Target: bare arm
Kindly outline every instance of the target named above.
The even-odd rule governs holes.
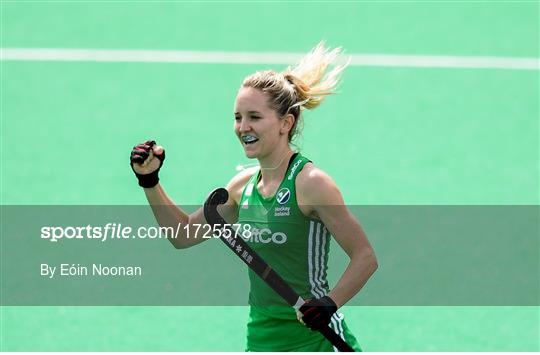
[[[299,196],[299,203],[307,205],[307,212],[316,214],[320,218],[350,259],[349,264],[336,285],[328,295],[335,302],[338,307],[342,306],[361,290],[378,266],[374,251],[359,223],[346,207],[342,195],[335,183],[327,174],[312,166],[306,166],[299,175],[297,180]]]
[[[168,236],[168,240],[172,243],[175,248],[180,249],[191,247],[209,239],[203,237],[206,230],[203,228],[194,228],[198,225],[208,224],[204,216],[203,208],[200,208],[191,214],[187,214],[178,206],[174,202],[165,192],[160,183],[154,187],[144,189],[147,199],[153,211],[155,217],[160,226],[165,227],[171,227],[175,232],[178,227],[178,238],[172,238],[172,236]],[[238,201],[244,186],[247,181],[243,175],[239,174],[233,178],[226,187],[229,192],[229,200],[225,204],[218,206],[219,213],[231,224],[236,222],[237,218],[237,201]],[[183,228],[189,224],[190,228]],[[188,229],[190,232],[189,236],[187,233]]]
[[[158,224],[163,227],[171,227],[175,232],[178,227],[178,238],[174,238],[173,235],[167,235],[168,239],[176,249],[184,249],[196,245],[208,239],[202,237],[203,233],[195,234],[196,228],[184,228],[185,226],[199,224],[207,224],[201,208],[189,215],[176,205],[172,200],[165,192],[160,184],[152,188],[145,188],[144,190],[147,199],[151,207]],[[188,235],[187,230],[191,231],[191,235]]]

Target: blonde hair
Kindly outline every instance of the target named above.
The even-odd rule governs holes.
[[[341,48],[330,49],[326,48],[324,42],[321,42],[306,55],[294,67],[289,67],[283,72],[277,72],[270,70],[256,72],[243,80],[242,87],[250,87],[259,89],[269,95],[269,105],[282,117],[289,113],[294,116],[295,121],[288,138],[290,143],[299,132],[300,113],[305,109],[313,109],[320,105],[326,96],[333,94],[340,81],[341,74],[348,64],[336,66],[331,71],[327,73],[328,66],[334,63],[341,53]]]

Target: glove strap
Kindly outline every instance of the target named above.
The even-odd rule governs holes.
[[[144,188],[152,188],[154,187],[158,184],[159,180],[158,173],[159,169],[149,174],[141,174],[135,173],[135,174],[138,179],[139,186],[143,187]]]

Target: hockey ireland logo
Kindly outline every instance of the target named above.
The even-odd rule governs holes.
[[[282,205],[288,202],[290,198],[291,194],[289,189],[287,188],[281,188],[276,195],[276,199],[278,203]]]

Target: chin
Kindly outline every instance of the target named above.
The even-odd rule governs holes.
[[[260,146],[254,147],[256,148],[245,146],[243,146],[244,152],[247,158],[252,159],[258,158],[262,156]]]
[[[258,157],[258,154],[256,152],[250,151],[245,151],[245,154],[247,158],[253,159]]]

